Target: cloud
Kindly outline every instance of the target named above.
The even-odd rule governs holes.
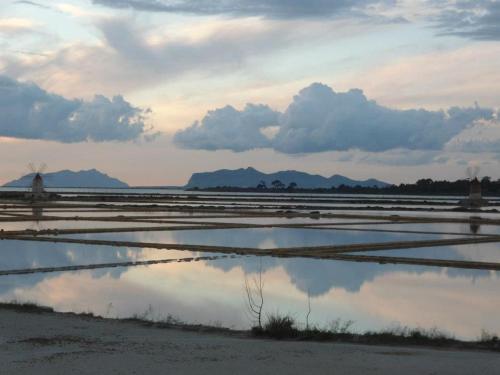
[[[27,0],[18,0],[13,3],[16,4],[25,5],[37,7],[45,9],[51,9],[50,7],[42,4],[38,2]]]
[[[174,142],[181,147],[208,150],[228,149],[237,152],[246,151],[255,148],[263,148],[270,147],[271,142],[263,130],[276,124],[278,119],[278,113],[274,111],[269,107],[264,105],[248,104],[241,112],[230,106],[210,111],[200,122],[196,122],[189,127],[176,133],[174,137]]]
[[[465,106],[477,101],[487,106],[496,107],[499,103],[496,95],[500,74],[498,63],[500,59],[500,43],[478,42],[467,43],[457,49],[447,49],[400,57],[381,65],[375,65],[363,71],[353,71],[342,77],[338,77],[337,83],[343,87],[354,87],[362,85],[363,89],[383,102],[400,108],[414,108],[421,107],[433,109],[445,108],[451,105],[459,105]]]
[[[263,55],[286,47],[294,40],[286,25],[272,22],[264,23],[257,20],[225,20],[212,25],[206,31],[201,25],[198,30],[195,25],[173,31],[155,27],[140,28],[131,18],[100,18],[94,21],[101,35],[100,41],[94,44],[78,42],[67,45],[53,51],[43,50],[47,57],[29,59],[16,57],[5,54],[0,58],[0,69],[9,76],[26,78],[37,81],[42,81],[53,90],[60,93],[66,93],[69,87],[78,87],[80,93],[103,92],[107,94],[128,92],[140,88],[149,87],[172,80],[188,74],[196,74],[207,76],[237,71],[256,55]]]
[[[447,150],[457,152],[467,152],[471,153],[484,152],[498,153],[500,149],[500,121],[497,119],[489,121],[478,121],[469,127],[446,143],[445,148]]]
[[[447,111],[410,110],[396,110],[381,106],[367,99],[361,90],[353,89],[344,93],[336,93],[328,86],[316,83],[299,92],[280,119],[280,129],[275,138],[273,145],[276,150],[287,153],[304,153],[357,148],[366,151],[383,151],[396,148],[437,150],[448,140],[477,118],[488,118],[492,116],[491,110],[476,108],[452,108]]]
[[[398,110],[382,106],[371,100],[367,99],[361,90],[355,89],[342,93],[337,93],[327,86],[319,83],[315,83],[299,91],[284,113],[280,114],[276,124],[262,122],[240,121],[235,126],[235,120],[248,110],[240,112],[229,106],[236,117],[218,116],[219,111],[224,114],[227,108],[210,112],[203,121],[177,133],[176,138],[183,147],[195,149],[229,149],[237,151],[269,147],[286,154],[294,154],[357,149],[362,151],[379,152],[396,149],[423,150],[441,150],[446,143],[478,119],[491,120],[495,111],[477,106],[469,108],[452,107],[446,111],[430,111],[422,109]],[[272,139],[263,136],[262,128],[271,126],[279,126]],[[240,131],[243,135],[238,137]]]
[[[451,160],[450,156],[445,154],[441,151],[417,150],[411,150],[400,148],[377,153],[355,150],[339,152],[337,155],[332,155],[332,160],[355,163],[356,164],[365,164],[369,165],[382,164],[388,166],[414,166],[436,164],[444,164],[450,162]]]
[[[359,10],[371,4],[383,2],[379,0],[356,0],[352,1],[344,0],[338,0],[334,1],[326,0],[311,0],[307,1],[299,0],[237,0],[227,1],[199,0],[180,0],[175,2],[168,0],[93,0],[93,3],[115,8],[130,8],[143,11],[177,13],[187,13],[201,15],[212,15],[227,14],[235,16],[261,16],[271,18],[287,19],[292,18],[322,18],[340,14],[350,14],[359,12]]]
[[[152,130],[146,125],[146,118],[149,111],[134,107],[120,96],[109,99],[101,95],[96,95],[91,101],[70,100],[58,95],[48,93],[33,83],[20,82],[0,74],[0,136],[29,139],[53,140],[62,142],[103,141],[127,141],[150,135]]]
[[[447,35],[453,35],[478,40],[500,40],[500,1],[496,0],[482,0],[473,2],[463,1],[456,2],[453,8],[444,10],[437,18],[437,27],[442,30],[440,34]]]
[[[22,18],[4,18],[0,20],[0,34],[5,34],[11,36],[21,33],[24,33],[33,31],[35,27],[35,23],[28,19]]]

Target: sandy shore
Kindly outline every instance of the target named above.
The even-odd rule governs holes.
[[[0,352],[1,374],[154,374],[162,373],[177,374],[303,374],[391,374],[474,374],[497,374],[500,367],[500,354],[491,352],[454,350],[441,350],[422,348],[377,346],[331,343],[293,342],[253,339],[232,334],[192,332],[179,329],[164,329],[146,326],[136,322],[93,318],[68,314],[21,312],[0,308]]]

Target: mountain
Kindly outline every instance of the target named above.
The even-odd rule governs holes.
[[[113,178],[95,169],[76,171],[65,170],[51,173],[43,173],[44,183],[45,187],[65,187],[74,188],[78,187],[93,188],[128,188],[127,184],[115,178]],[[31,173],[16,180],[11,181],[4,185],[6,187],[30,187],[35,173]]]
[[[303,172],[291,170],[278,172],[267,174],[250,167],[233,170],[222,169],[213,172],[193,173],[186,186],[186,187],[191,188],[195,187],[204,188],[221,186],[236,187],[256,187],[260,181],[264,181],[269,188],[274,180],[279,180],[287,186],[292,182],[296,183],[298,188],[330,188],[333,186],[337,187],[343,184],[350,186],[354,186],[359,185],[364,187],[371,186],[383,187],[391,184],[374,179],[370,179],[362,181],[355,180],[339,175],[334,175],[328,178],[320,175],[313,175]]]

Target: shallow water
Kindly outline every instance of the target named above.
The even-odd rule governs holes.
[[[370,223],[362,225],[354,224],[343,225],[342,228],[348,229],[351,228],[364,229],[385,230],[408,231],[438,232],[447,233],[461,233],[465,235],[480,234],[500,234],[500,225],[494,225],[457,223],[389,223],[380,224],[378,223]],[[331,226],[338,228],[334,225]]]
[[[454,238],[459,236],[428,234],[418,234],[354,231],[346,230],[332,231],[316,229],[276,228],[248,228],[243,229],[222,229],[167,231],[156,231],[120,233],[75,234],[61,236],[66,238],[89,239],[95,239],[113,241],[128,241],[158,243],[203,245],[235,247],[272,248],[311,246],[342,245],[349,244],[402,241],[411,241]]]
[[[499,272],[423,266],[348,262],[320,259],[239,256],[231,258],[128,267],[113,267],[72,271],[0,276],[0,301],[31,301],[51,306],[60,311],[89,312],[111,317],[129,317],[136,314],[148,319],[162,319],[171,314],[189,323],[219,324],[236,328],[248,328],[252,323],[245,308],[244,280],[262,274],[264,281],[264,315],[276,312],[291,314],[300,324],[304,324],[309,295],[311,299],[310,323],[322,326],[337,318],[355,321],[353,328],[358,331],[382,329],[395,324],[426,328],[437,327],[455,334],[460,338],[475,339],[483,329],[500,334]],[[8,211],[31,215],[104,217],[123,215],[127,217],[145,216],[152,218],[178,216],[194,225],[200,222],[258,224],[321,224],[330,223],[339,229],[263,228],[151,231],[65,235],[60,237],[182,244],[264,248],[333,245],[460,238],[474,234],[500,234],[500,226],[445,223],[378,223],[382,220],[328,218],[244,217],[192,218],[205,213],[90,210],[48,209],[35,212],[27,208]],[[155,260],[188,258],[215,254],[131,247],[5,240],[0,241],[0,271],[81,265],[93,265]],[[355,254],[492,262],[500,262],[500,243],[367,252]],[[168,226],[179,225],[167,223],[89,221],[71,220],[0,222],[0,229],[45,229]],[[389,216],[393,215],[465,218],[472,216],[500,218],[498,213],[476,213],[351,210],[338,210],[330,213],[378,215]],[[392,197],[396,199],[427,199],[431,202],[453,201],[456,197]],[[260,212],[277,211],[253,202]],[[358,196],[334,195],[336,199],[367,198]],[[227,215],[227,209],[205,215]],[[397,231],[439,232],[435,233],[402,233]]]
[[[430,259],[460,260],[484,262],[496,262],[500,263],[500,243],[486,243],[482,244],[468,244],[452,246],[443,246],[424,248],[407,249],[387,250],[382,250],[374,252],[356,252],[356,255],[368,255],[383,256],[404,257]]]
[[[359,331],[384,328],[396,324],[429,328],[435,326],[453,333],[462,338],[475,339],[482,329],[500,332],[500,322],[497,318],[500,302],[498,295],[500,280],[497,273],[473,270],[444,269],[432,267],[384,265],[298,258],[288,259],[261,257],[242,257],[233,259],[133,267],[122,267],[98,270],[10,276],[0,277],[0,300],[27,300],[51,306],[61,311],[90,312],[111,317],[127,317],[138,314],[150,319],[162,319],[171,314],[185,321],[212,324],[216,323],[235,328],[248,328],[251,323],[246,314],[243,287],[245,275],[250,278],[257,276],[261,269],[264,282],[265,314],[277,312],[291,314],[300,324],[304,322],[307,309],[307,297],[311,297],[311,323],[324,326],[334,319],[355,320],[353,328]],[[48,244],[42,247],[17,241],[15,248],[23,254],[24,264],[12,250],[13,262],[9,261],[9,266],[33,266],[33,258],[39,259],[37,264],[63,264],[61,257],[67,262],[105,262],[154,257],[178,257],[194,255],[189,252],[153,251],[146,249],[134,251],[124,248],[88,247],[77,245]],[[2,258],[2,269],[8,260]]]
[[[120,262],[139,260],[169,259],[187,257],[193,254],[182,251],[117,247],[95,245],[75,244],[6,240],[0,242],[2,254],[0,261],[0,270],[25,269],[29,268],[54,267]]]
[[[163,224],[142,222],[130,222],[124,221],[120,222],[106,221],[87,221],[77,220],[73,221],[67,220],[52,220],[50,221],[30,221],[8,222],[0,222],[0,229],[7,230],[38,230],[61,229],[76,229],[99,228],[129,228],[140,227],[163,226],[184,226],[187,224],[173,224],[167,223]]]

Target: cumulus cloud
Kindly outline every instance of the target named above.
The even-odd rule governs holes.
[[[462,1],[456,2],[452,8],[447,8],[441,12],[437,19],[437,27],[442,30],[442,34],[459,36],[477,40],[500,40],[500,1],[496,0],[480,0],[478,1]]]
[[[4,75],[0,75],[0,136],[29,139],[53,140],[62,142],[103,141],[128,141],[151,135],[151,130],[146,124],[146,117],[149,111],[134,107],[120,96],[116,96],[111,99],[98,95],[89,101],[67,99],[61,96],[49,93],[32,83],[19,82]]]
[[[262,16],[272,18],[289,18],[326,17],[338,14],[353,13],[371,4],[383,2],[379,0],[338,0],[334,1],[326,0],[228,0],[223,1],[203,0],[181,0],[177,1],[165,0],[93,0],[93,3],[115,8],[132,8],[138,10],[154,12],[185,13],[204,15],[227,14],[238,16]]]
[[[361,90],[353,89],[344,93],[336,93],[328,86],[316,83],[299,92],[280,119],[280,129],[274,140],[273,147],[279,151],[287,153],[303,153],[356,148],[367,151],[382,151],[397,148],[438,150],[448,140],[477,118],[491,118],[492,110],[478,108],[451,108],[447,111],[407,110],[398,110],[387,108],[367,99]]]
[[[264,148],[272,146],[269,138],[263,130],[276,124],[278,119],[279,114],[266,105],[260,105],[248,104],[241,112],[230,106],[210,111],[200,122],[196,122],[189,127],[176,133],[174,137],[174,142],[182,148],[209,150],[228,149],[237,152],[245,151],[256,148]]]
[[[464,130],[475,121],[480,119],[491,120],[494,116],[493,110],[477,106],[468,108],[453,107],[445,111],[430,111],[422,109],[398,110],[382,106],[371,100],[367,99],[361,90],[355,89],[342,93],[337,93],[327,86],[319,83],[315,83],[303,89],[296,95],[286,111],[278,116],[276,124],[261,122],[251,123],[252,119],[244,122],[237,122],[232,118],[228,121],[226,116],[214,116],[219,112],[227,109],[210,112],[203,121],[177,133],[176,138],[182,138],[181,145],[186,148],[201,149],[228,149],[240,151],[256,148],[271,147],[283,153],[293,154],[356,149],[363,151],[376,152],[403,148],[413,150],[441,150],[444,144]],[[267,137],[263,138],[262,128],[274,125],[279,128],[272,138]],[[247,111],[239,112],[230,107],[232,111],[240,116]],[[242,137],[237,137],[238,132],[244,132]],[[231,137],[222,137],[223,134],[231,134]]]

